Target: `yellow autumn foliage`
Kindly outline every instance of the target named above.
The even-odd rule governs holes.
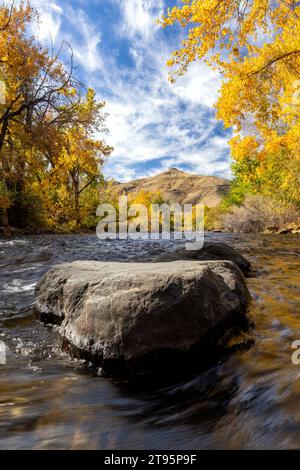
[[[10,6],[3,4],[0,8],[0,202],[0,225],[12,224],[21,227],[44,227],[52,229],[67,230],[96,225],[95,215],[99,194],[99,187],[102,181],[102,163],[112,150],[99,136],[106,131],[105,126],[106,115],[104,111],[105,103],[97,101],[95,92],[91,89],[86,90],[74,75],[73,54],[65,44],[68,50],[50,51],[45,49],[31,33],[38,20],[38,13],[26,2],[12,2]],[[64,66],[60,55],[69,53],[69,67]]]
[[[171,81],[187,71],[189,65],[196,60],[203,60],[213,68],[222,74],[223,80],[218,101],[216,105],[218,118],[222,119],[226,128],[232,128],[234,135],[231,145],[235,176],[246,186],[257,192],[266,192],[300,205],[299,151],[300,153],[300,2],[288,0],[184,0],[182,6],[171,7],[161,21],[162,27],[168,27],[178,23],[187,31],[180,48],[174,52],[168,64],[172,69],[170,76]]]

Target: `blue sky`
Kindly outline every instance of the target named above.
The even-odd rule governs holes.
[[[106,99],[109,116],[107,124],[111,134],[106,137],[107,142],[116,149],[105,165],[104,172],[106,177],[113,177],[121,181],[152,175],[173,167],[194,173],[230,177],[230,161],[227,143],[231,134],[223,130],[222,123],[216,121],[213,107],[220,84],[220,77],[203,63],[194,63],[187,74],[172,85],[167,81],[168,71],[166,62],[172,50],[177,48],[183,32],[179,29],[163,30],[155,23],[167,6],[174,6],[175,0],[31,0],[40,12],[40,24],[38,34],[41,41],[47,43],[51,37],[57,47],[63,39],[69,41],[73,48],[77,74],[85,84],[95,89],[99,99]]]

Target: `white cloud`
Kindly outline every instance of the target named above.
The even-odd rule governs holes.
[[[123,16],[124,20],[123,25],[123,31],[127,37],[133,36],[137,34],[141,35],[147,40],[157,31],[158,27],[156,19],[160,17],[163,11],[163,0],[117,0],[123,10]]]
[[[55,11],[43,11],[40,15],[40,22],[38,26],[37,33],[38,38],[42,41],[51,39],[54,43],[58,35],[61,25],[60,12],[56,13]]]
[[[50,41],[56,42],[55,41],[60,30],[62,20],[63,10],[58,4],[54,2],[50,2],[46,0],[31,0],[30,2],[31,6],[38,10],[39,16],[39,21],[37,25],[34,25],[33,29],[34,33],[40,41],[44,41],[48,43]],[[5,4],[11,5],[11,0],[4,0]],[[16,0],[15,3],[16,5],[22,3],[22,0]]]
[[[96,26],[82,9],[75,9],[69,6],[66,10],[67,17],[73,28],[73,34],[76,32],[77,39],[71,37],[70,40],[73,50],[75,59],[77,59],[84,69],[89,72],[93,72],[101,69],[103,65],[102,57],[99,48],[101,41],[101,34]]]
[[[140,42],[132,44],[138,72],[132,77],[114,84],[115,101],[109,100],[107,107],[110,114],[108,125],[111,132],[109,139],[116,150],[105,167],[105,175],[124,181],[153,174],[153,169],[148,167],[151,161],[156,160],[157,172],[172,166],[190,165],[194,172],[205,174],[216,174],[228,177],[230,174],[228,158],[224,155],[228,139],[214,139],[213,135],[216,123],[211,110],[216,100],[220,77],[201,64],[197,64],[174,85],[168,84],[165,62],[168,52],[156,42],[150,49]],[[152,63],[152,68],[148,70],[147,63]],[[140,163],[145,162],[144,170]],[[217,160],[223,156],[225,161]],[[142,88],[146,84],[147,92]],[[117,76],[117,69],[112,72]],[[200,144],[205,146],[198,150]]]
[[[215,104],[218,96],[218,91],[221,85],[221,78],[218,72],[212,70],[204,63],[199,62],[191,64],[191,65],[187,73],[174,84],[174,93],[181,98],[206,106],[211,107]]]
[[[45,0],[31,0],[31,4],[39,11],[39,23],[35,31],[39,40],[47,43],[51,41],[55,44],[56,42],[60,44],[64,40],[71,44],[75,60],[82,65],[85,70],[92,72],[99,70],[102,66],[102,58],[99,52],[99,46],[101,42],[101,35],[96,26],[90,19],[82,8],[77,8],[68,4],[64,4],[64,9],[56,3]],[[63,28],[65,20],[71,25],[71,30],[67,30]]]
[[[118,77],[113,80],[113,96],[109,99],[107,107],[110,114],[108,125],[110,132],[109,142],[116,148],[114,153],[105,167],[106,176],[123,180],[150,175],[155,171],[150,164],[154,160],[158,171],[166,169],[171,166],[189,165],[194,171],[204,174],[216,174],[228,177],[230,173],[230,166],[227,151],[227,137],[214,137],[216,123],[211,110],[216,101],[221,81],[219,74],[211,70],[205,64],[195,63],[184,77],[180,77],[174,86],[167,82],[168,71],[165,63],[170,54],[170,50],[157,33],[158,29],[155,21],[161,14],[162,2],[138,0],[121,0],[123,12],[123,28],[121,33],[131,40],[130,53],[135,62],[135,70],[121,77],[117,65],[110,63],[107,77]],[[173,49],[179,44],[174,42]]]

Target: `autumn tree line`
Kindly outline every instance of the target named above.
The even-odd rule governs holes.
[[[226,128],[232,129],[233,137],[230,143],[234,177],[231,190],[219,211],[233,214],[233,220],[239,220],[234,214],[236,208],[249,206],[251,198],[255,201],[257,211],[263,214],[265,200],[270,213],[278,209],[298,217],[300,205],[300,2],[293,0],[183,0],[182,4],[169,9],[161,20],[162,27],[168,28],[178,24],[185,30],[185,37],[168,62],[171,82],[186,72],[192,62],[202,60],[222,75],[223,80],[216,108],[217,117],[223,121]],[[104,102],[97,102],[95,91],[86,88],[76,77],[71,47],[64,42],[58,50],[43,47],[32,34],[39,20],[37,12],[27,2],[0,6],[0,225],[11,225],[19,227],[44,227],[54,230],[74,230],[93,227],[96,223],[96,208],[101,198],[99,188],[103,179],[101,167],[103,161],[113,150],[104,140],[106,115]],[[110,198],[106,190],[105,197]]]
[[[109,156],[112,150],[99,136],[105,132],[105,102],[97,102],[95,92],[91,89],[86,89],[75,76],[72,48],[64,42],[58,50],[49,50],[42,46],[32,34],[33,27],[38,25],[38,14],[28,3],[10,4],[0,7],[0,78],[1,82],[0,121],[0,225],[10,225],[22,228],[46,227],[50,229],[71,230],[82,227],[93,226],[99,197],[99,185],[103,178],[101,168],[102,160]]]

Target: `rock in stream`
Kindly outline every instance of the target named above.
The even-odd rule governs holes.
[[[75,356],[90,360],[96,366],[100,366],[108,373],[129,373],[161,367],[173,368],[201,361],[203,357],[213,353],[215,345],[228,342],[229,332],[241,328],[247,320],[247,311],[250,295],[240,269],[231,261],[193,261],[182,261],[146,263],[131,263],[80,261],[53,266],[44,276],[36,288],[37,308],[41,319],[48,324],[58,324],[64,347]]]

